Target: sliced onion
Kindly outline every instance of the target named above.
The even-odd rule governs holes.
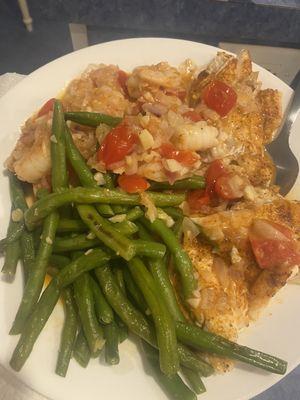
[[[272,225],[272,224],[265,220],[261,219],[257,219],[253,221],[252,227],[251,229],[253,234],[261,238],[273,240],[284,241],[289,241],[290,239],[288,238],[281,232]]]
[[[161,116],[166,113],[167,113],[168,110],[166,106],[160,103],[145,103],[142,105],[142,109],[146,112],[149,112],[157,116]]]
[[[193,238],[197,237],[200,232],[199,228],[196,225],[190,218],[186,217],[184,217],[182,224],[182,229],[184,236],[190,239],[195,239]]]

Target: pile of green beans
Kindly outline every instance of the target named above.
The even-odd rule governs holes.
[[[81,366],[86,368],[91,358],[97,358],[103,350],[106,363],[112,366],[119,363],[121,354],[119,344],[126,340],[129,332],[139,337],[146,357],[156,378],[172,399],[195,400],[197,395],[206,391],[201,378],[211,375],[214,371],[213,367],[199,356],[198,352],[202,351],[241,361],[273,373],[284,374],[286,370],[286,362],[268,354],[241,346],[213,333],[205,331],[191,322],[187,309],[188,300],[193,298],[198,286],[190,259],[181,246],[180,239],[183,214],[179,206],[185,199],[185,190],[203,188],[205,184],[203,177],[195,176],[172,184],[151,182],[149,197],[157,207],[161,207],[175,222],[172,229],[167,227],[164,221],[158,218],[151,222],[147,219],[139,194],[128,194],[116,187],[114,174],[104,174],[105,187],[98,186],[91,171],[75,145],[65,120],[94,127],[104,123],[114,128],[122,119],[98,113],[80,112],[63,113],[62,104],[57,99],[54,104],[52,131],[55,140],[51,141],[52,181],[52,193],[41,191],[32,206],[28,208],[21,183],[9,172],[12,211],[6,238],[0,242],[0,248],[5,254],[6,259],[2,271],[10,277],[14,276],[19,258],[23,261],[25,284],[24,292],[10,334],[21,334],[9,364],[16,371],[21,370],[33,349],[36,341],[58,301],[62,297],[65,316],[55,372],[65,378],[72,358]],[[168,263],[171,256],[180,281],[182,294],[176,293],[169,275]],[[68,184],[67,163],[71,164],[82,186],[70,189]],[[46,274],[52,277],[43,291]],[[17,208],[20,218],[17,222],[13,217]],[[115,214],[119,214],[115,223],[109,218]],[[185,378],[188,386],[181,379],[180,374]]]

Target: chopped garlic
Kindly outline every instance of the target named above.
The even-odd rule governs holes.
[[[11,214],[11,218],[13,222],[18,222],[22,220],[23,220],[23,211],[19,208],[15,209],[14,209]]]
[[[93,232],[89,232],[87,236],[86,235],[87,239],[92,240],[96,238],[96,236]]]
[[[242,259],[242,258],[239,253],[238,249],[234,246],[233,246],[231,250],[231,260],[232,264],[239,263]]]
[[[83,254],[87,255],[90,254],[93,250],[94,249],[90,249],[88,250]]]
[[[244,190],[244,197],[245,199],[250,201],[254,201],[257,196],[257,194],[253,186],[251,185],[247,185]]]
[[[172,227],[174,224],[175,223],[172,217],[169,216],[166,212],[161,209],[157,209],[157,214],[158,218],[162,220],[166,223],[167,227]]]
[[[56,139],[55,135],[51,135],[50,137],[50,141],[54,143],[57,143],[57,139]]]
[[[153,202],[150,198],[147,193],[143,192],[139,194],[141,195],[140,196],[141,204],[146,207],[146,211],[145,216],[152,222],[157,218],[158,212],[158,211]]]
[[[153,147],[154,145],[154,141],[153,137],[150,132],[146,129],[144,129],[140,132],[139,137],[140,141],[144,149],[147,150]]]
[[[148,115],[143,115],[145,116],[141,116],[139,119],[140,124],[145,128],[149,124],[150,120],[150,116]]]
[[[188,299],[187,301],[190,306],[195,309],[199,307],[201,299],[200,301],[200,298],[190,298],[192,299]]]
[[[97,172],[94,176],[94,180],[96,181],[99,186],[104,185],[105,183],[104,177],[102,173],[101,172]]]
[[[52,239],[51,238],[47,236],[45,240],[47,244],[52,245],[53,243]]]
[[[114,223],[116,223],[124,221],[126,218],[126,214],[120,214],[113,216],[109,218],[109,222],[110,221]]]

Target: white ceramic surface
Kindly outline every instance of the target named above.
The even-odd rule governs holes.
[[[89,63],[106,63],[117,64],[125,70],[130,70],[138,65],[155,63],[164,60],[176,65],[186,58],[191,58],[199,64],[204,64],[211,60],[219,49],[194,42],[170,39],[144,38],[110,42],[83,49],[65,56],[52,62],[32,73],[0,99],[0,162],[1,166],[11,150],[19,134],[19,127],[33,111],[37,109],[48,99],[56,95],[68,82],[82,71]],[[63,316],[62,309],[58,306],[41,334],[27,363],[17,376],[31,388],[54,400],[92,400],[100,398],[104,399],[143,400],[163,400],[167,398],[151,377],[145,373],[141,357],[133,342],[127,341],[120,346],[121,361],[118,366],[109,367],[94,359],[85,371],[72,361],[66,379],[61,378],[54,374],[55,365]],[[298,347],[300,332],[300,304],[299,297],[300,287],[289,285],[280,292],[262,318],[254,325],[241,334],[239,342],[284,358],[289,362],[289,370],[293,369],[300,361],[300,351]],[[266,389],[278,381],[282,377],[273,375],[239,364],[231,373],[205,379],[207,393],[201,396],[201,400],[246,400]],[[9,369],[9,360],[18,338],[9,336],[8,333],[20,300],[22,291],[21,275],[19,270],[15,282],[11,285],[0,280],[0,363]],[[254,65],[254,69],[260,71],[260,77],[265,87],[277,88],[283,93],[283,105],[285,109],[293,92],[288,86],[263,68]],[[1,173],[0,180],[0,238],[5,235],[10,205],[7,180]],[[295,154],[300,156],[300,144],[296,137],[297,126],[300,130],[300,119],[294,126],[291,142]]]

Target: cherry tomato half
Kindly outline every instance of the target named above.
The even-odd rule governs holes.
[[[169,159],[174,159],[180,163],[189,166],[195,163],[198,159],[198,158],[192,151],[184,150],[178,150],[170,143],[165,143],[160,146],[159,151],[162,157]]]
[[[40,117],[49,113],[53,108],[55,100],[55,98],[51,98],[43,105],[39,111],[37,116]]]
[[[207,106],[215,111],[222,117],[226,116],[235,105],[237,100],[237,95],[233,88],[229,86],[223,82],[215,80],[206,87],[203,92],[203,98],[204,102]]]
[[[118,177],[118,183],[120,187],[120,188],[129,193],[136,193],[144,191],[148,189],[150,185],[149,184],[146,179],[136,174],[131,175],[127,175],[123,174]]]
[[[210,203],[210,198],[207,193],[206,190],[202,189],[197,189],[195,190],[189,191],[187,195],[187,201],[189,206],[191,210],[196,211],[200,211],[203,206],[211,204]]]
[[[109,169],[111,165],[118,162],[123,160],[125,156],[130,154],[133,150],[134,146],[138,141],[137,135],[131,131],[130,127],[125,123],[127,122],[122,122],[108,133],[102,143],[99,149],[97,154],[98,160],[104,162],[105,166]]]

